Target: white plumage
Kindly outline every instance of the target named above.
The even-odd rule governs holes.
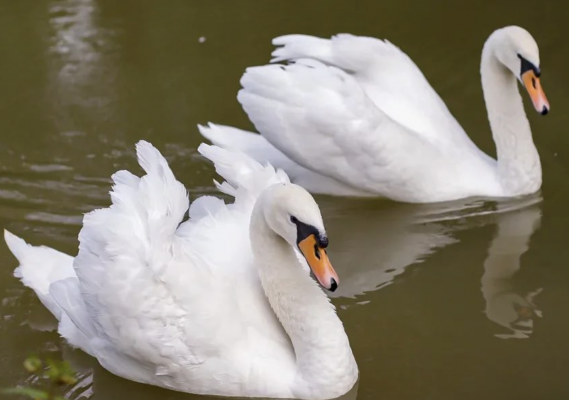
[[[346,393],[357,380],[358,372],[346,335],[332,305],[299,261],[300,253],[292,248],[296,237],[288,237],[288,232],[296,234],[296,228],[279,227],[280,211],[294,212],[297,217],[325,232],[317,205],[305,190],[289,183],[286,173],[260,164],[246,156],[203,144],[198,151],[215,163],[216,170],[225,180],[218,188],[235,197],[235,203],[226,205],[220,198],[203,196],[190,205],[184,186],[176,180],[165,159],[148,142],[138,142],[137,147],[138,160],[146,174],[140,178],[124,170],[113,175],[112,206],[86,214],[80,236],[79,254],[75,258],[45,247],[33,247],[6,231],[5,240],[20,263],[15,275],[35,291],[41,300],[60,321],[59,332],[73,345],[96,357],[104,368],[124,378],[185,392],[247,397],[332,398]],[[276,229],[267,239],[262,233],[268,223]],[[251,240],[267,244],[256,250]],[[182,223],[189,206],[190,219]],[[250,222],[256,213],[260,215],[255,223]]]
[[[481,73],[487,106],[499,157],[497,162],[477,148],[414,63],[405,53],[387,41],[344,34],[325,39],[302,35],[289,35],[274,39],[273,43],[280,47],[273,52],[273,62],[290,61],[288,65],[275,64],[248,68],[241,80],[242,88],[237,97],[261,136],[219,125],[199,126],[202,135],[221,147],[241,150],[260,161],[268,161],[289,173],[292,181],[315,193],[339,195],[387,197],[398,201],[418,203],[444,201],[473,196],[501,197],[522,195],[537,191],[541,185],[541,167],[518,91],[516,78],[521,79],[521,55],[535,69],[539,69],[539,53],[534,40],[528,32],[518,27],[507,27],[496,31],[487,40],[482,57]],[[536,77],[539,91],[528,88],[538,112],[546,112],[549,107]]]

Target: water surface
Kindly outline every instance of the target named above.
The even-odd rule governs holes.
[[[518,23],[532,33],[540,45],[544,86],[553,110],[543,118],[527,108],[545,173],[542,193],[521,200],[502,202],[471,200],[428,206],[403,205],[381,200],[352,200],[318,196],[330,236],[330,255],[343,281],[333,298],[351,341],[362,374],[358,386],[350,396],[362,399],[560,399],[569,396],[566,368],[569,363],[569,317],[569,247],[566,233],[569,222],[569,136],[565,130],[569,122],[569,53],[567,49],[569,3],[557,1],[444,1],[388,0],[355,2],[328,0],[301,2],[247,0],[232,2],[102,0],[18,1],[0,0],[0,52],[2,56],[0,80],[0,224],[34,244],[45,244],[74,255],[83,212],[108,205],[109,177],[116,169],[129,168],[138,173],[133,148],[138,139],[150,140],[168,159],[178,178],[189,188],[191,196],[214,193],[214,171],[195,151],[201,140],[195,124],[212,121],[245,128],[252,128],[235,97],[244,68],[269,61],[272,37],[289,33],[304,33],[325,36],[344,32],[390,39],[412,57],[476,143],[491,155],[495,154],[482,99],[478,69],[482,43],[494,28]],[[68,394],[71,399],[167,399],[198,398],[125,381],[104,371],[93,359],[68,347],[52,329],[56,323],[32,293],[11,276],[17,263],[4,245],[0,243],[0,388],[35,381],[21,369],[22,358],[31,353],[70,360],[80,372],[81,380]]]

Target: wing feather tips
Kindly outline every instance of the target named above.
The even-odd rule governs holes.
[[[139,164],[147,174],[139,178],[128,171],[119,171],[113,175],[113,187],[111,192],[112,206],[92,211],[84,215],[83,226],[79,235],[80,249],[78,260],[90,266],[81,272],[81,276],[88,274],[92,263],[100,263],[117,254],[129,254],[138,259],[146,259],[146,247],[151,245],[161,249],[175,234],[189,207],[189,201],[186,189],[174,176],[166,160],[157,149],[148,142],[140,141],[136,146]]]
[[[214,164],[216,171],[225,181],[221,183],[214,181],[219,190],[222,192],[236,197],[236,203],[241,198],[256,198],[262,190],[275,183],[284,182],[290,182],[288,176],[284,171],[275,169],[271,164],[263,165],[241,152],[233,150],[230,151],[214,145],[210,145],[203,143],[198,147],[198,152],[208,159]]]
[[[296,34],[278,36],[271,41],[274,46],[282,46],[275,49],[272,53],[271,63],[294,60],[306,57],[316,58],[326,62],[331,61],[333,55],[331,51],[332,50],[330,40],[308,35]]]
[[[264,99],[278,101],[290,105],[309,104],[314,107],[314,97],[324,95],[345,94],[351,91],[362,92],[354,78],[344,71],[336,67],[327,65],[314,59],[299,59],[296,63],[285,66],[281,65],[267,65],[248,68],[241,78],[242,89],[238,93],[238,100],[244,107],[246,100],[245,93],[256,94]]]
[[[242,180],[243,176],[250,174],[255,170],[261,168],[260,164],[238,151],[230,151],[214,145],[209,145],[203,142],[198,148],[198,152],[207,159],[213,163],[216,171],[220,176],[224,178],[226,182],[221,183],[214,181],[218,190],[229,195],[235,196],[237,188],[243,184]]]
[[[136,152],[139,164],[148,175],[159,175],[168,176],[168,178],[173,178],[173,174],[167,162],[160,152],[150,143],[141,139],[140,141],[136,143]]]
[[[160,210],[159,213],[163,215],[170,215],[175,219],[179,219],[176,224],[180,222],[189,207],[189,201],[187,192],[185,188],[175,177],[166,160],[158,150],[148,142],[142,140],[137,143],[136,147],[138,160],[140,165],[148,174],[143,176],[140,183],[139,194],[143,194],[151,205],[151,209]],[[166,204],[166,209],[160,206]]]

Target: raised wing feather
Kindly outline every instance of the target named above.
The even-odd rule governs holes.
[[[457,140],[471,143],[470,139],[450,112],[445,104],[413,61],[400,49],[386,40],[345,34],[341,34],[325,39],[304,35],[286,35],[274,39],[272,43],[280,47],[273,52],[273,62],[308,58],[318,60],[329,65],[336,66],[350,73],[377,107],[394,120],[411,131],[439,146],[449,145]]]
[[[421,172],[421,162],[436,159],[439,150],[425,139],[396,122],[376,107],[353,77],[342,70],[313,60],[300,60],[288,66],[272,65],[249,68],[241,80],[243,88],[239,93],[238,98],[251,120],[266,139],[298,164],[322,174],[374,193],[389,192],[389,185],[395,182],[404,189],[406,180],[416,178]],[[401,167],[397,161],[403,158],[412,160]]]
[[[92,320],[97,337],[92,350],[105,368],[118,375],[143,382],[197,392],[216,386],[216,381],[224,376],[229,380],[226,387],[229,393],[239,393],[239,388],[231,388],[231,374],[251,371],[254,358],[247,356],[267,348],[266,357],[280,360],[292,354],[285,334],[270,308],[258,279],[249,242],[249,227],[250,213],[258,195],[265,188],[275,183],[288,181],[287,175],[268,166],[264,167],[245,156],[210,146],[201,147],[200,152],[215,162],[218,172],[227,180],[218,187],[236,198],[235,203],[227,206],[217,198],[203,197],[189,208],[190,220],[181,223],[189,205],[186,189],[175,178],[163,157],[150,143],[140,142],[137,146],[138,159],[147,174],[140,178],[124,171],[115,174],[111,207],[86,214],[80,237],[80,251],[74,262],[84,301]]]
[[[125,364],[118,359],[127,357],[139,361],[144,365],[173,365],[179,367],[198,361],[190,356],[191,350],[178,326],[187,315],[187,310],[175,297],[165,281],[165,277],[174,264],[180,260],[176,231],[188,207],[188,198],[184,187],[174,177],[166,162],[157,150],[148,143],[140,142],[137,146],[138,160],[147,173],[141,179],[124,170],[113,175],[114,185],[111,194],[112,204],[109,208],[93,211],[85,216],[84,225],[79,236],[80,243],[78,255],[74,262],[85,304],[96,328],[98,343],[94,351],[106,367],[122,376],[137,377],[144,375],[144,371],[117,371],[115,366]],[[188,268],[187,273],[192,274],[192,269]]]

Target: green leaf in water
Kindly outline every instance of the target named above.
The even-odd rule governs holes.
[[[62,385],[71,385],[76,383],[77,381],[74,370],[71,367],[68,362],[64,361],[59,361],[47,360],[48,369],[45,376],[53,382]]]
[[[59,374],[58,381],[57,383],[65,385],[72,385],[77,382],[76,373],[72,368],[68,362],[63,361],[58,364]]]
[[[24,366],[26,370],[30,373],[34,373],[35,372],[42,367],[42,363],[40,359],[36,356],[29,356],[24,362]]]
[[[58,380],[60,375],[59,364],[58,366],[59,363],[50,359],[46,359],[46,363],[48,367],[46,374],[46,377],[50,379],[50,380],[54,382]]]
[[[64,374],[60,376],[57,383],[59,384],[66,385],[73,385],[77,382],[77,378],[75,376],[67,374]]]
[[[3,393],[7,394],[22,395],[27,396],[35,400],[47,400],[49,397],[47,392],[40,390],[31,388],[19,387],[17,388],[11,388],[2,390]]]

